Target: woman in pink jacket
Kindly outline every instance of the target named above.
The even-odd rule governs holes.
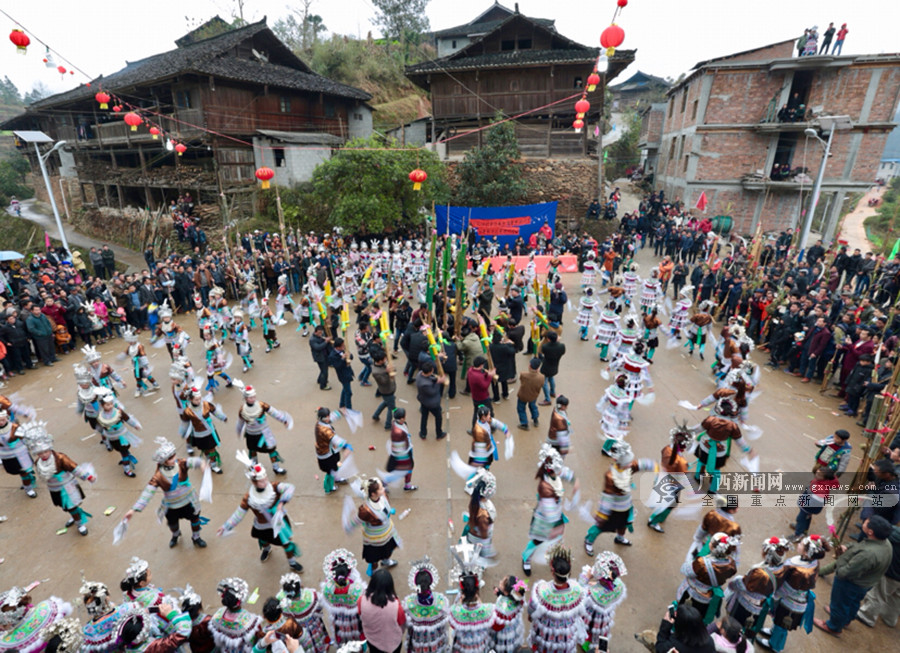
[[[402,603],[397,597],[392,576],[387,569],[382,568],[373,573],[365,593],[359,600],[358,607],[363,629],[363,634],[368,644],[369,653],[399,653],[401,649],[406,621]]]

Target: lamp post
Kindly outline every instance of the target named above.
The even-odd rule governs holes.
[[[33,142],[50,202],[60,236],[60,239],[67,253],[71,256],[71,254],[53,192],[46,167],[45,162],[51,155],[66,143],[66,141],[58,141],[47,153],[41,154],[38,142]]]
[[[828,131],[827,141],[821,138],[815,129],[807,128],[804,132],[806,136],[814,138],[823,145],[824,149],[823,159],[818,172],[811,198],[798,243],[798,249],[801,251],[805,250],[815,211],[820,196],[823,179],[828,159],[831,154],[831,146],[835,130],[849,130],[852,126],[849,116],[827,116],[819,119],[820,126]]]
[[[602,208],[605,199],[603,188],[604,172],[603,147],[605,100],[606,86],[606,73],[608,69],[609,60],[605,54],[601,53],[597,61],[597,71],[602,77],[601,95],[600,104],[600,112],[598,124],[597,150],[598,162],[598,189],[597,198]]]

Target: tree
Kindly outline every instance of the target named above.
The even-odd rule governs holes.
[[[284,19],[279,19],[273,26],[273,32],[293,50],[297,52],[310,50],[318,41],[319,35],[327,31],[321,16],[311,13],[310,8],[315,0],[302,0],[303,10],[295,10]]]
[[[419,35],[424,32],[428,31],[430,25],[425,11],[429,0],[371,0],[377,11],[373,24],[381,28],[384,37],[407,42],[412,35]]]
[[[318,165],[313,173],[312,186],[316,201],[327,208],[332,223],[358,233],[379,233],[396,227],[420,224],[423,209],[430,212],[433,203],[445,203],[449,196],[443,165],[434,153],[416,148],[400,148],[398,141],[373,138],[352,140],[329,160]],[[409,172],[419,167],[428,174],[428,179],[417,193],[408,177]]]
[[[11,197],[14,196],[20,199],[33,197],[33,191],[25,185],[25,177],[30,169],[27,159],[17,153],[9,155],[0,161],[0,208],[8,206]]]
[[[457,202],[469,206],[492,206],[513,204],[523,201],[528,191],[528,185],[523,177],[522,169],[515,162],[521,157],[513,121],[500,122],[504,117],[499,113],[494,118],[493,125],[487,131],[484,145],[468,151],[457,169],[459,184],[456,193]]]
[[[640,140],[641,119],[635,110],[628,110],[624,115],[625,130],[621,138],[609,147],[605,148],[607,156],[606,162],[605,179],[614,180],[625,175],[627,168],[637,165],[640,161],[641,153],[638,144]]]
[[[0,83],[0,103],[4,104],[17,105],[22,102],[19,92],[15,84],[5,75],[3,79]]]
[[[48,97],[53,94],[50,89],[41,81],[36,81],[33,86],[32,90],[26,93],[23,98],[23,102],[26,106],[44,98]]]

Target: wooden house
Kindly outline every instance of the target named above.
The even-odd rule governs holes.
[[[473,24],[482,26],[477,30],[468,32],[467,43],[446,56],[407,67],[406,74],[416,84],[431,94],[433,116],[429,137],[429,142],[446,144],[446,156],[459,155],[482,142],[483,131],[466,132],[488,124],[497,112],[516,117],[516,131],[523,154],[530,157],[585,156],[596,143],[591,135],[602,111],[603,83],[590,95],[591,109],[586,118],[587,129],[578,134],[571,128],[575,117],[574,106],[600,54],[600,49],[584,46],[558,33],[550,21],[529,18],[516,10],[499,17],[483,14]],[[609,62],[605,81],[611,80],[634,60],[634,50],[618,50]],[[490,11],[503,14],[494,5]]]
[[[155,208],[167,204],[183,190],[190,190],[198,200],[214,201],[221,190],[254,183],[255,168],[266,163],[276,171],[275,183],[288,184],[310,177],[314,163],[330,156],[330,148],[350,138],[372,134],[370,94],[316,74],[274,35],[263,20],[217,33],[216,18],[178,40],[176,49],[129,63],[120,71],[29,105],[25,113],[5,122],[0,128],[41,130],[56,140],[65,140],[62,176],[77,176],[82,203],[122,207],[126,205]],[[122,110],[102,109],[94,96],[101,89],[120,101]],[[136,111],[149,121],[133,132],[122,118],[128,111]],[[182,157],[171,148],[171,140],[188,146]],[[150,133],[148,123],[162,131],[158,137]]]

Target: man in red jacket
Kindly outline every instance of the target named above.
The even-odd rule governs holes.
[[[472,365],[467,372],[467,381],[473,403],[473,410],[472,425],[474,426],[478,407],[481,405],[487,406],[493,417],[493,408],[491,398],[491,386],[492,380],[499,380],[498,375],[492,370],[485,369],[487,359],[483,356],[476,356],[473,361]]]
[[[809,383],[812,378],[816,376],[817,367],[822,356],[832,337],[832,333],[826,322],[825,317],[819,317],[809,337],[809,343],[805,355],[801,357],[799,373],[802,375],[801,383]]]

